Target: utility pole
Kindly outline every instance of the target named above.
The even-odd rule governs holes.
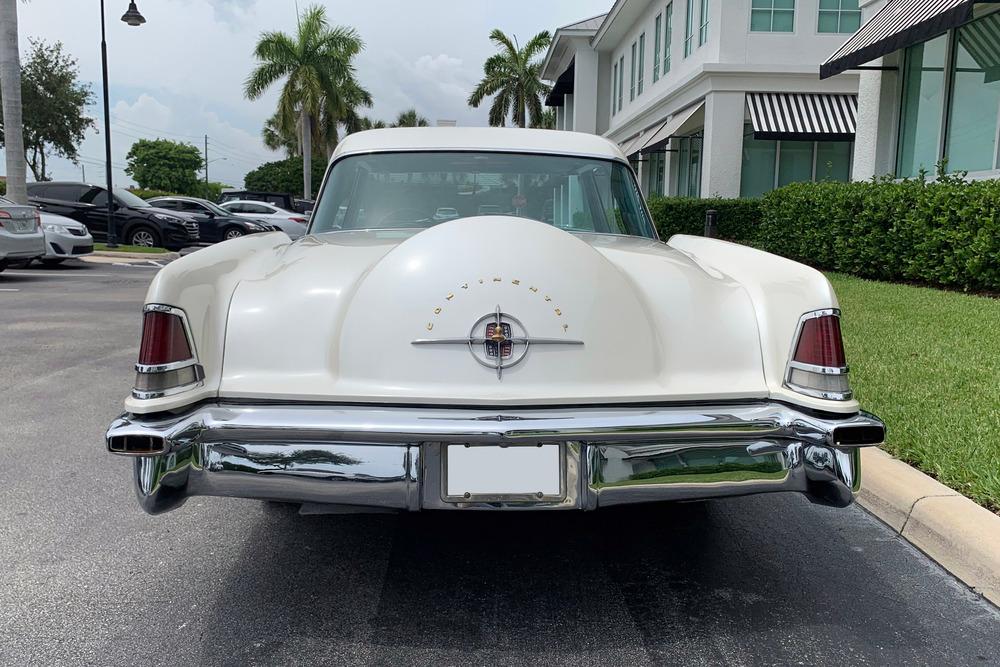
[[[86,175],[85,164],[81,164],[82,174],[82,180],[85,184],[87,182]]]
[[[209,182],[208,167],[209,162],[208,159],[208,138],[207,133],[204,137],[204,181],[206,186],[205,195],[207,198],[208,194],[207,186]]]

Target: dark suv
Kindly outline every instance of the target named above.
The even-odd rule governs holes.
[[[214,243],[255,233],[273,231],[277,228],[263,221],[258,221],[236,215],[204,199],[180,196],[164,196],[150,199],[149,203],[157,208],[180,212],[195,219],[199,223],[201,243]]]
[[[116,188],[114,192],[114,212],[113,217],[118,240],[129,245],[156,247],[177,250],[199,243],[199,225],[194,219],[168,210],[156,208],[127,190]],[[75,182],[35,182],[27,185],[30,202],[43,211],[65,216],[84,224],[97,241],[107,241],[107,191],[104,187]]]

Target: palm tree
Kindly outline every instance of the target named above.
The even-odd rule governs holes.
[[[531,127],[543,129],[555,129],[556,125],[556,114],[555,109],[549,108],[544,110],[540,116],[532,120]]]
[[[345,122],[345,129],[347,134],[374,129],[382,129],[388,127],[384,121],[375,119],[365,116],[361,116],[355,115],[355,117]]]
[[[277,110],[279,126],[286,129],[298,124],[303,162],[303,190],[305,198],[311,198],[311,177],[312,149],[318,120],[323,117],[334,124],[347,107],[343,92],[357,85],[352,61],[364,46],[355,29],[344,27],[329,27],[323,6],[311,6],[304,11],[295,37],[279,32],[265,32],[261,34],[254,53],[258,63],[245,82],[245,96],[251,100],[257,99],[274,83],[284,79]]]
[[[5,148],[7,196],[15,203],[27,204],[26,179],[26,166],[23,135],[21,88],[21,70],[18,51],[17,0],[0,0],[0,95],[2,99],[3,125],[3,137]]]
[[[276,112],[266,121],[261,133],[262,139],[265,146],[272,151],[284,150],[287,158],[296,157],[299,153],[299,139],[297,126],[287,128],[282,126],[280,115]]]
[[[419,115],[415,108],[410,109],[399,113],[396,120],[391,126],[396,128],[405,127],[426,127],[430,125],[426,118]]]
[[[548,31],[539,32],[520,50],[515,37],[512,41],[500,29],[494,29],[489,36],[500,52],[487,59],[484,65],[484,77],[469,97],[468,104],[477,109],[486,97],[495,96],[489,112],[489,122],[491,126],[504,126],[507,118],[512,116],[514,124],[522,128],[528,126],[528,115],[533,125],[542,114],[542,98],[552,89],[540,79],[542,60],[531,60],[549,47],[551,37]]]

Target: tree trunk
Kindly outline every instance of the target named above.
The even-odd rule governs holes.
[[[17,17],[16,7],[18,0],[0,0],[0,94],[3,100],[2,107],[4,123],[7,197],[18,204],[27,204],[25,151],[23,138],[20,64],[18,48]]]
[[[312,153],[311,120],[305,109],[301,113],[302,137],[303,171],[303,191],[305,199],[311,199],[311,171]]]

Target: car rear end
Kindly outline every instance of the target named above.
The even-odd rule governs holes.
[[[4,267],[11,262],[35,259],[45,254],[45,242],[39,215],[36,209],[31,206],[16,205],[4,199],[0,199],[0,267]]]

